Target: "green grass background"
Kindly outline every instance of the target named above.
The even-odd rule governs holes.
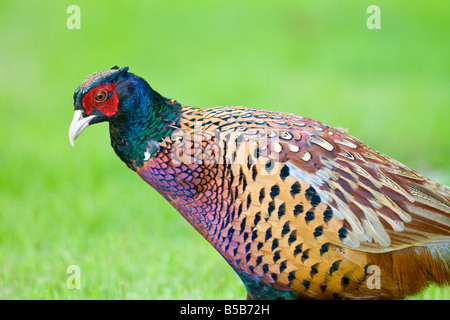
[[[160,93],[183,103],[203,107],[222,105],[245,105],[284,111],[312,117],[332,125],[351,129],[350,133],[382,152],[447,185],[450,181],[449,151],[450,115],[450,1],[309,1],[287,0],[271,2],[252,1],[97,1],[1,0],[0,8],[0,299],[240,299],[245,297],[245,289],[230,267],[182,217],[120,161],[110,146],[106,124],[94,125],[81,135],[73,149],[68,142],[68,129],[73,113],[72,92],[86,76],[97,70],[115,66],[129,66],[131,71],[143,77]],[[66,7],[75,3],[81,7],[81,30],[68,30]],[[366,7],[375,3],[381,7],[381,30],[368,30]],[[73,264],[81,267],[81,290],[71,290],[66,287],[67,267]],[[432,287],[414,299],[449,299],[450,291]]]

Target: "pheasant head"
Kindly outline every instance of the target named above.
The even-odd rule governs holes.
[[[180,106],[175,101],[166,99],[153,90],[145,80],[135,74],[128,72],[128,66],[120,69],[116,66],[110,69],[100,70],[90,75],[79,85],[74,94],[75,113],[69,129],[69,138],[72,145],[84,129],[93,124],[106,121],[110,123],[111,142],[118,156],[130,167],[134,169],[157,150],[157,142],[170,134],[174,123],[179,116]]]

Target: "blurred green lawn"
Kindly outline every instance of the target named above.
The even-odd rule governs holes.
[[[131,71],[147,79],[154,89],[185,104],[200,106],[241,105],[280,110],[312,117],[332,125],[351,129],[350,133],[382,152],[445,184],[450,184],[450,30],[448,1],[413,2],[409,1],[279,1],[264,4],[260,1],[97,1],[1,0],[0,8],[0,299],[245,299],[245,289],[229,266],[184,219],[119,160],[110,146],[106,124],[90,127],[78,140],[74,149],[68,142],[68,128],[73,112],[72,94],[77,85],[92,72],[117,65],[130,67]],[[66,27],[67,7],[75,3],[81,7],[81,30],[70,30]],[[381,30],[368,30],[366,7],[375,3],[381,7]],[[71,290],[66,287],[67,267],[73,264],[81,268],[81,290]],[[415,299],[449,299],[449,291],[432,287]]]

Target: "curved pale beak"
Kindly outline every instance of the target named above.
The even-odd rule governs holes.
[[[92,115],[87,117],[83,117],[83,112],[80,110],[75,110],[74,116],[69,129],[69,139],[72,146],[74,146],[74,142],[76,138],[80,135],[83,130],[90,125],[90,121],[96,117],[98,116],[96,115]]]

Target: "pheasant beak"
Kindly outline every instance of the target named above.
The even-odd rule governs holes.
[[[80,135],[82,131],[90,125],[90,121],[99,116],[95,115],[92,115],[87,117],[83,117],[83,112],[80,110],[75,110],[74,116],[69,129],[69,139],[72,146],[74,146],[74,142],[79,135]]]

